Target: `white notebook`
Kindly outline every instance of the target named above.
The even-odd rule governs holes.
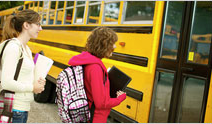
[[[50,69],[53,64],[54,61],[51,59],[47,57],[37,53],[34,58],[35,68],[35,80],[38,80],[40,77],[45,78],[46,78],[47,75]]]

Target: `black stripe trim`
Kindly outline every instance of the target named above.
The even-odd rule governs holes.
[[[127,62],[128,63],[142,66],[147,67],[148,62],[148,58],[146,57],[135,56],[133,55],[125,54],[113,52],[113,56],[109,58],[111,59],[119,61]],[[29,41],[42,44],[55,47],[69,50],[78,52],[82,53],[80,52],[85,51],[85,48],[84,47],[80,47],[71,45],[58,43],[46,41],[42,40],[32,39]]]
[[[137,100],[142,101],[143,97],[143,92],[133,89],[129,87],[125,87],[127,88],[124,90],[126,92],[127,96],[129,96]]]
[[[138,122],[134,120],[119,112],[113,109],[112,108],[109,116],[109,120],[111,117],[112,121],[114,119],[116,121],[123,123],[138,123]],[[109,123],[115,123],[113,121]]]
[[[106,26],[114,30],[115,32],[120,33],[138,33],[151,34],[152,32],[152,26]],[[71,31],[69,30],[78,31],[91,31],[97,27],[99,26],[42,26],[43,29],[52,30],[66,30]]]
[[[110,58],[110,59],[126,62],[132,64],[134,64],[142,66],[147,67],[148,62],[148,58],[147,57],[143,57],[131,55],[119,53],[113,52],[113,54]]]
[[[55,84],[57,84],[57,82],[55,78],[50,75],[47,75],[46,79]]]

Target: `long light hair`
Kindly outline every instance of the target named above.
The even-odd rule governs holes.
[[[19,33],[23,32],[22,31],[22,29],[24,22],[26,22],[30,24],[32,23],[36,23],[40,21],[40,17],[38,13],[32,10],[26,9],[28,10],[24,10],[19,12],[15,15],[11,15],[8,17],[7,18],[3,28],[2,34],[3,38],[2,36],[2,41],[16,37],[18,37]]]

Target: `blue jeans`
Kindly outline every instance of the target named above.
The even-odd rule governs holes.
[[[13,114],[12,123],[26,123],[27,121],[28,116],[28,112],[27,111],[21,112],[17,111],[13,111]]]

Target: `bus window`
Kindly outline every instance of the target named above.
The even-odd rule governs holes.
[[[49,13],[49,19],[48,24],[52,25],[53,23],[54,25],[54,17],[55,13],[56,1],[51,1],[51,3]]]
[[[125,2],[125,7],[124,5],[125,13],[123,17],[123,23],[126,24],[153,24],[154,11],[155,5],[155,1],[127,1],[129,2]]]
[[[74,1],[67,1],[66,5],[67,3],[67,7],[71,7],[72,6],[73,8],[74,4]]]
[[[34,11],[38,12],[38,1],[35,1],[34,6]]]
[[[58,7],[56,15],[56,24],[62,24],[63,12],[64,5],[64,1],[58,1]]]
[[[0,16],[0,28],[3,28],[4,20],[4,16]]]
[[[85,6],[85,1],[77,1],[75,15],[75,19],[74,23],[83,23],[84,16]]]
[[[34,10],[33,9],[33,3],[35,2],[33,2],[31,3],[30,4],[29,10],[30,9]]]
[[[107,3],[105,4],[104,13],[104,20],[103,18],[104,22],[104,23],[115,24],[119,23],[118,22],[118,19],[120,7],[120,2],[115,2],[117,3]]]
[[[25,9],[29,9],[29,4],[26,4],[25,7]]]
[[[2,19],[0,15],[0,28],[2,28]]]
[[[44,1],[43,10],[46,11],[48,10],[50,1]]]
[[[38,5],[38,1],[35,1],[35,7],[39,6]]]
[[[43,11],[41,24],[44,25],[48,24],[47,23],[47,12],[49,8],[50,1],[44,1],[43,4]]]
[[[0,24],[1,28],[3,28],[6,18],[6,16],[1,16],[1,21],[0,19],[1,22],[1,26]]]
[[[85,4],[85,1],[77,1],[77,5],[81,5]]]
[[[42,20],[41,24],[44,25],[46,25],[46,15],[47,15],[45,11],[42,15]]]
[[[54,11],[50,11],[52,12],[49,12],[49,19],[48,24],[52,25],[54,22]]]
[[[42,12],[43,10],[43,1],[39,1],[39,7],[38,12]]]
[[[56,2],[57,1],[51,1],[50,11],[51,10],[55,10]]]
[[[43,7],[43,1],[40,1],[39,3],[39,7]]]
[[[99,19],[101,4],[101,2],[94,1],[90,1],[89,4],[88,18],[87,23],[90,24],[98,24],[99,23]]]
[[[73,11],[74,5],[74,1],[67,1],[66,6],[67,4],[65,11],[65,15],[64,24],[71,24],[72,23]]]
[[[99,1],[97,1],[89,1],[89,3],[95,3]]]

